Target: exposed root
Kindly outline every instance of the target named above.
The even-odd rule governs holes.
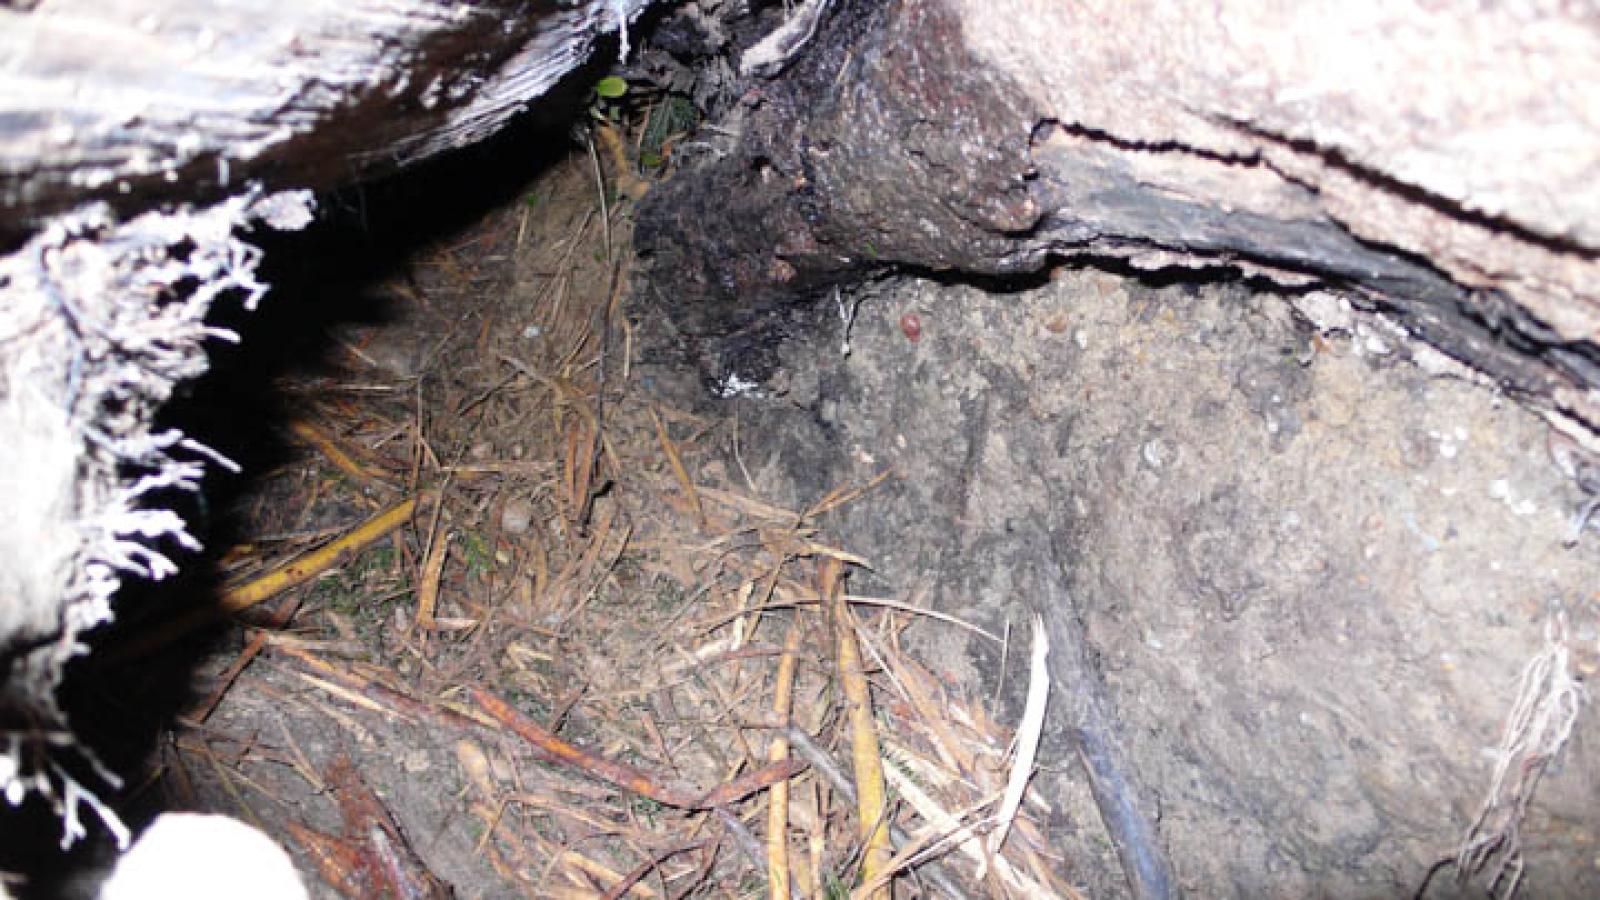
[[[1571,736],[1587,692],[1572,674],[1566,624],[1559,616],[1546,624],[1545,647],[1526,664],[1520,676],[1517,694],[1495,753],[1496,761],[1490,785],[1477,817],[1460,844],[1453,860],[1461,881],[1485,872],[1484,887],[1492,897],[1511,897],[1518,891],[1524,870],[1521,827],[1541,777]]]

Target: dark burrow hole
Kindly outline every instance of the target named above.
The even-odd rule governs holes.
[[[208,374],[182,387],[155,424],[193,435],[241,468],[240,473],[211,466],[200,492],[166,491],[149,497],[152,507],[171,509],[183,516],[208,550],[197,554],[167,540],[157,548],[179,562],[180,574],[157,583],[131,577],[117,595],[117,620],[89,634],[90,654],[69,666],[61,700],[82,741],[109,770],[127,781],[122,792],[107,792],[92,763],[78,758],[71,772],[88,788],[99,784],[135,833],[171,804],[148,784],[128,780],[130,773],[150,773],[177,714],[203,696],[204,680],[195,673],[199,661],[239,652],[245,643],[238,624],[218,619],[152,651],[140,645],[155,630],[214,602],[221,589],[216,552],[259,537],[241,517],[242,508],[260,489],[259,477],[289,463],[296,451],[284,434],[300,399],[283,391],[283,384],[332,378],[341,371],[340,331],[391,327],[398,300],[382,286],[405,278],[415,248],[472,230],[486,211],[516,201],[528,181],[575,150],[572,135],[542,116],[507,130],[495,139],[377,182],[346,188],[320,197],[318,221],[301,233],[260,232],[251,240],[265,252],[261,275],[273,289],[252,312],[229,300],[217,303],[209,323],[243,336],[241,344],[212,340]],[[35,797],[6,821],[6,840],[0,842],[0,871],[25,874],[27,886],[12,885],[19,897],[90,897],[114,856],[109,834],[85,811],[91,837],[62,852],[60,817]],[[241,617],[243,624],[265,621],[259,610]]]

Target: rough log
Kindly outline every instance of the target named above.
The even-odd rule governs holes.
[[[809,50],[746,104],[739,139],[722,159],[650,196],[639,232],[687,332],[706,338],[702,360],[719,377],[752,361],[772,312],[839,282],[891,268],[1007,275],[1040,270],[1051,257],[1119,258],[1139,268],[1227,266],[1294,284],[1320,282],[1354,290],[1422,338],[1546,410],[1558,425],[1585,436],[1600,423],[1600,129],[1600,37],[1591,13],[1572,7],[1482,9],[1468,4],[1227,2],[1203,16],[1173,4],[968,0],[833,3]]]
[[[111,201],[126,212],[149,209],[158,201],[209,202],[237,192],[245,181],[261,180],[270,188],[331,186],[384,172],[488,137],[588,58],[598,37],[647,7],[647,0],[583,0],[579,2],[380,0],[335,3],[150,0],[69,0],[0,10],[0,237],[30,230],[45,218],[93,200]]]

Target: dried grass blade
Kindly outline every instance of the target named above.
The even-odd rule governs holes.
[[[1033,621],[1033,635],[1029,685],[1022,718],[1017,732],[1013,765],[997,815],[997,826],[990,835],[986,850],[991,855],[998,853],[1008,835],[1033,773],[1033,766],[1042,731],[1051,682],[1047,666],[1049,644],[1041,617],[1036,614]]]
[[[853,620],[841,589],[842,564],[836,559],[828,558],[821,562],[821,591],[829,611],[836,648],[837,666],[843,693],[848,704],[847,719],[850,723],[852,763],[857,794],[857,809],[862,847],[862,880],[872,884],[886,869],[891,856],[886,811],[884,780],[879,744],[873,720],[870,693],[855,635]],[[891,893],[886,884],[866,895],[869,900],[889,900]]]
[[[789,785],[786,781],[773,785],[769,798],[767,841],[769,896],[779,898],[787,897],[790,892],[790,872],[788,846]],[[792,616],[776,676],[772,709],[778,718],[787,719],[791,713],[794,681],[797,666],[797,656],[801,638],[800,617],[797,613]],[[781,731],[773,738],[768,754],[769,761],[777,764],[790,758],[788,740]]]
[[[683,463],[677,447],[669,435],[665,424],[655,409],[651,407],[650,415],[655,426],[658,440],[676,478],[690,501],[698,527],[703,531],[708,530],[709,525],[697,487]]]
[[[454,536],[453,532],[445,532],[429,549],[424,566],[423,578],[418,590],[418,606],[413,625],[426,631],[432,631],[438,628],[436,612],[443,567],[448,556],[450,544]]]

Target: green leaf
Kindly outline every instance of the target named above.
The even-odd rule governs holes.
[[[600,98],[613,99],[621,97],[627,92],[628,84],[623,78],[615,76],[609,76],[600,80],[595,87],[595,92]]]
[[[646,151],[640,154],[639,159],[640,165],[646,168],[658,168],[662,166],[664,162],[663,157],[658,153]]]

